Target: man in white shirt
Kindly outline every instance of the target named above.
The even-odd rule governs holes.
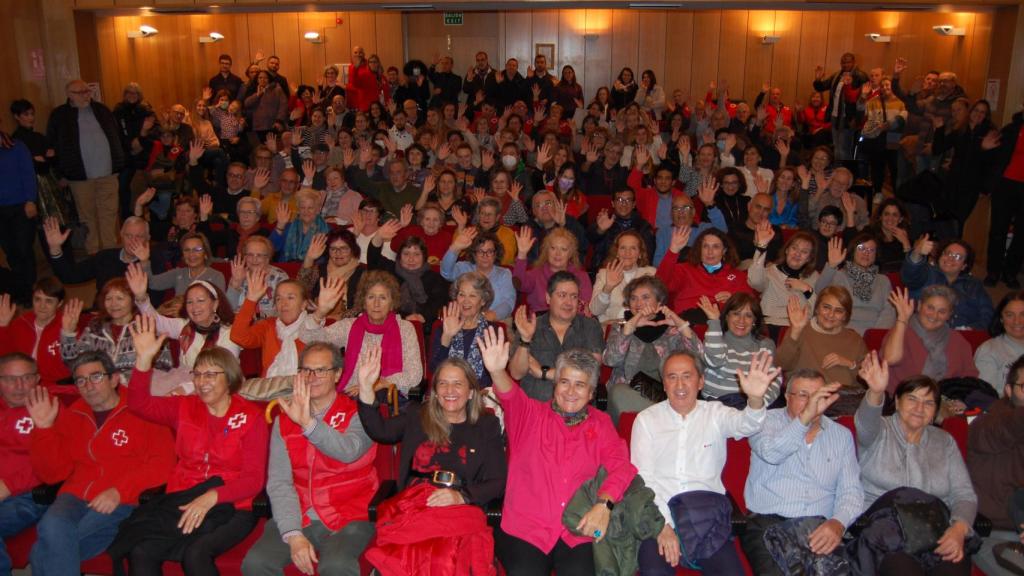
[[[748,397],[745,410],[736,410],[718,402],[708,402],[697,399],[705,382],[697,358],[689,351],[676,351],[666,357],[661,371],[667,399],[641,412],[634,423],[631,442],[631,459],[648,486],[655,492],[655,502],[665,518],[666,525],[656,539],[648,539],[641,543],[639,555],[641,576],[673,576],[681,558],[680,544],[668,502],[679,494],[698,490],[726,494],[720,475],[727,459],[726,441],[749,436],[759,431],[766,417],[764,396],[770,384],[778,375],[779,369],[773,366],[771,354],[764,351],[754,356],[749,371],[737,371],[741,389]],[[701,569],[709,574],[742,574],[744,568],[729,538],[715,553],[705,558],[686,558],[690,561],[697,560]]]

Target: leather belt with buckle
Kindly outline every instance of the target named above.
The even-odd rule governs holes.
[[[422,478],[426,479],[435,485],[447,488],[458,487],[462,487],[462,480],[457,474],[451,471],[443,470],[438,470],[431,472],[422,472],[411,470],[409,474],[413,477]]]

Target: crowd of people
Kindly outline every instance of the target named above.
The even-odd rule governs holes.
[[[719,82],[697,97],[660,85],[653,70],[622,69],[611,86],[585,92],[569,65],[557,77],[542,54],[522,73],[515,57],[496,70],[482,51],[462,76],[448,56],[389,67],[356,46],[349,68],[327,67],[315,85],[293,84],[280,74],[281,59],[258,54],[239,78],[227,53],[194,101],[155,110],[132,82],[113,109],[92,99],[88,84],[74,79],[41,134],[31,101],[12,102],[14,132],[0,132],[0,244],[7,258],[0,299],[0,537],[36,526],[32,573],[63,575],[105,551],[131,574],[160,574],[163,561],[180,562],[186,574],[217,574],[215,560],[257,528],[254,502],[265,492],[273,514],[241,566],[244,575],[275,574],[291,562],[303,573],[358,574],[363,555],[384,574],[411,573],[424,561],[494,575],[496,557],[509,575],[674,574],[679,565],[718,574],[743,574],[740,548],[756,574],[969,574],[974,562],[992,576],[1022,547],[1024,454],[1018,446],[1024,407],[1024,293],[1018,289],[1024,234],[1006,242],[1009,228],[1024,222],[1024,121],[1020,111],[1000,130],[985,100],[970,100],[951,71],[928,72],[918,82],[904,77],[908,62],[863,71],[849,53],[831,75],[818,66],[804,106],[769,83],[749,102]],[[748,438],[752,454],[744,499],[750,511],[742,534],[732,535],[733,508],[721,479],[728,439]],[[980,194],[993,197],[985,279],[972,276],[975,252],[962,233]],[[400,444],[399,493],[368,516],[382,445]],[[971,427],[967,463],[940,422],[980,411]],[[93,302],[68,297],[64,285],[95,281]],[[39,502],[32,488],[62,482],[55,501]],[[962,330],[990,331],[992,337],[974,352]],[[628,447],[615,428],[626,413],[635,418]],[[997,529],[983,539],[972,528],[980,511]],[[501,525],[488,530],[485,508],[501,503]],[[1001,283],[1012,291],[995,307],[986,288]],[[238,360],[248,349],[259,365],[246,374]],[[36,241],[53,275],[37,274]],[[280,407],[270,426],[260,399]],[[0,546],[0,576],[12,568]],[[885,331],[873,350],[864,335]]]

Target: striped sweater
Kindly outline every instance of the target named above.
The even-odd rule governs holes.
[[[704,366],[704,396],[710,398],[718,398],[724,395],[741,392],[736,374],[738,369],[749,369],[751,360],[755,354],[764,349],[775,355],[775,344],[770,338],[756,339],[751,335],[741,338],[731,334],[723,334],[722,324],[721,320],[709,319],[703,344],[696,343],[700,350]],[[770,386],[764,398],[765,404],[771,404],[779,395],[782,381],[780,376]]]

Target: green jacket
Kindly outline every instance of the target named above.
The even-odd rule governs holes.
[[[634,576],[638,569],[637,555],[640,542],[649,538],[655,538],[667,523],[654,502],[654,493],[638,474],[634,478],[621,500],[612,511],[607,533],[601,541],[594,544],[595,576]],[[562,519],[563,525],[575,534],[581,535],[575,529],[582,518],[595,504],[598,490],[608,474],[603,467],[599,467],[596,477],[583,483],[573,496],[563,512]]]

